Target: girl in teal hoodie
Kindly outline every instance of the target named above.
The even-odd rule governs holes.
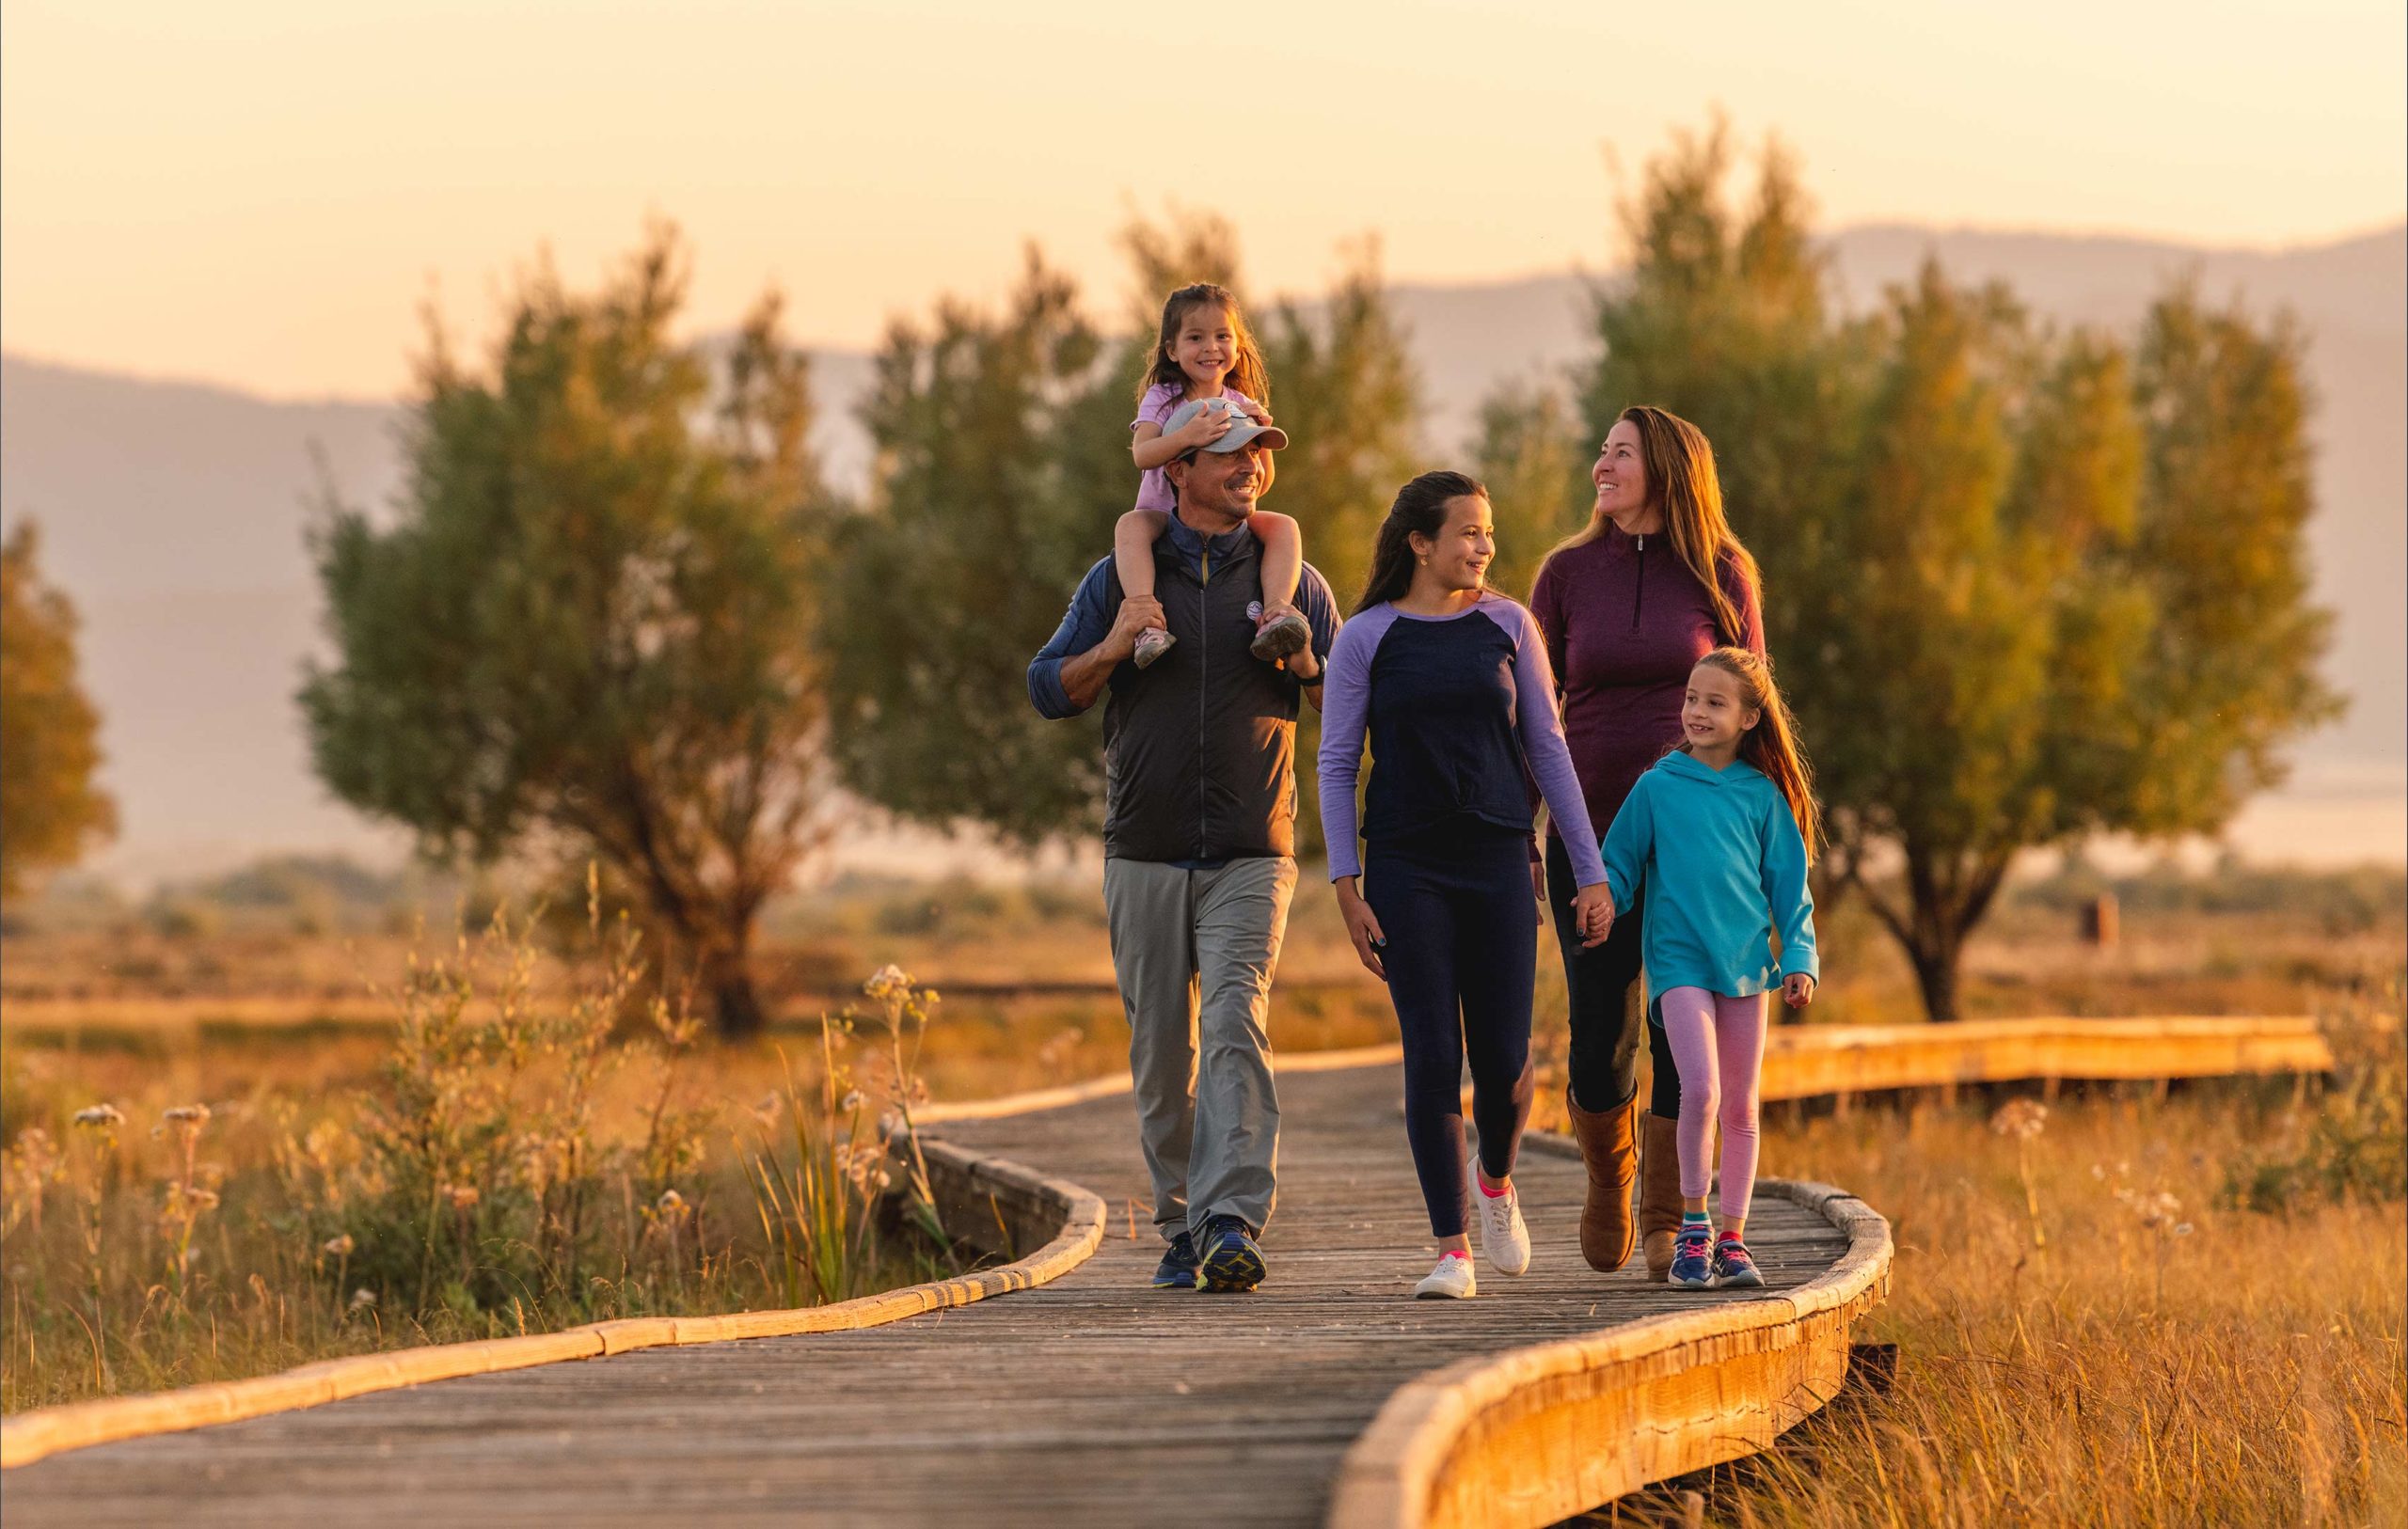
[[[1743,1242],[1744,1225],[1756,1170],[1760,1077],[1766,1028],[1763,995],[1777,987],[1793,1009],[1811,1003],[1818,973],[1807,872],[1818,833],[1810,774],[1766,659],[1747,649],[1722,646],[1704,655],[1689,674],[1682,715],[1682,743],[1641,777],[1607,832],[1602,847],[1613,909],[1647,899],[1644,960],[1655,1022],[1662,1026],[1679,1071],[1681,1102],[1677,1138],[1684,1212],[1670,1282],[1686,1286],[1759,1286],[1764,1283]],[[1706,1214],[1709,1138],[1719,1116],[1722,1233],[1716,1238]]]

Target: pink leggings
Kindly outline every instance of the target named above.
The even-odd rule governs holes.
[[[1720,1205],[1725,1222],[1744,1220],[1748,1212],[1758,1159],[1759,1087],[1766,1032],[1763,996],[1729,997],[1692,985],[1668,988],[1659,999],[1664,1030],[1679,1073],[1681,1104],[1677,1130],[1681,1192],[1687,1198],[1703,1198],[1709,1188],[1708,1145],[1717,1115],[1722,1127]]]

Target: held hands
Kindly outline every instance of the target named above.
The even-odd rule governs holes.
[[[1802,1010],[1810,1004],[1816,990],[1816,981],[1813,976],[1803,973],[1793,973],[1784,979],[1782,985],[1782,999],[1791,1008]]]
[[[1363,966],[1374,976],[1386,980],[1382,956],[1386,947],[1386,939],[1375,915],[1357,891],[1357,877],[1343,877],[1334,883],[1348,935]]]
[[[1581,935],[1583,948],[1592,948],[1603,942],[1608,937],[1615,916],[1615,908],[1608,884],[1601,882],[1579,888],[1573,900],[1573,910],[1576,927]]]

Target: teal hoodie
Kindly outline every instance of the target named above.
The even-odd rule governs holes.
[[[1791,973],[1818,974],[1804,843],[1785,799],[1767,776],[1741,760],[1719,771],[1676,750],[1645,771],[1615,817],[1601,845],[1615,907],[1619,912],[1645,900],[1643,954],[1651,994],[1687,985],[1734,998],[1776,988]],[[1782,959],[1773,961],[1769,938],[1779,930]]]

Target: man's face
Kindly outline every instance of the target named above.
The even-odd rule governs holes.
[[[1182,509],[1241,522],[1254,512],[1260,496],[1269,489],[1274,474],[1272,450],[1259,444],[1251,444],[1236,451],[1222,453],[1202,450],[1190,462],[1170,464],[1167,470]]]

